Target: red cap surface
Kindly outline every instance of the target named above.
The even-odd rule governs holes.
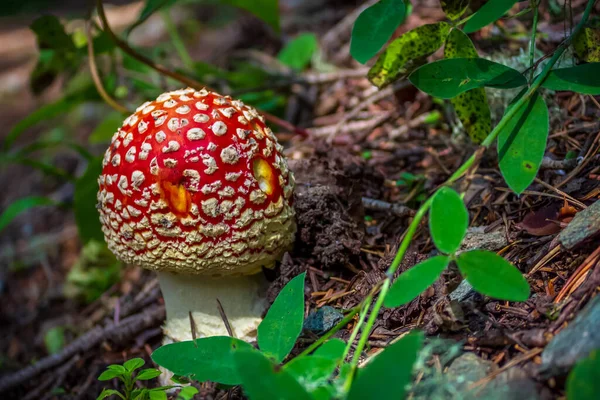
[[[295,231],[294,214],[291,202],[294,180],[275,137],[256,110],[228,97],[204,90],[185,89],[162,94],[155,101],[142,104],[113,136],[111,144],[104,157],[102,174],[99,179],[98,207],[105,237],[110,249],[123,261],[150,269],[217,276],[257,273],[263,267],[270,267],[292,244]]]

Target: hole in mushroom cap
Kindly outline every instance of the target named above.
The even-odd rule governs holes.
[[[275,177],[272,168],[267,161],[261,158],[258,158],[253,161],[253,174],[255,178],[258,182],[260,188],[265,194],[270,195],[272,194],[275,188]]]

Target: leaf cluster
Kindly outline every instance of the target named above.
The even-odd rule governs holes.
[[[343,362],[348,346],[339,339],[323,340],[315,350],[288,360],[289,355],[302,331],[304,316],[304,283],[306,272],[294,278],[283,288],[258,328],[258,349],[243,341],[230,337],[211,337],[169,344],[157,349],[152,355],[153,361],[178,375],[201,382],[210,381],[225,385],[241,385],[249,399],[317,399],[322,400],[338,398],[358,399],[373,398],[387,390],[388,382],[396,382],[394,391],[398,399],[404,395],[404,387],[410,382],[412,367],[423,340],[422,334],[416,333],[408,335],[384,350],[359,371],[350,389],[345,386],[349,374],[354,374],[351,364]]]
[[[109,365],[106,369],[98,378],[99,381],[107,381],[115,379],[119,380],[123,386],[123,391],[111,389],[104,389],[96,399],[101,400],[113,396],[115,396],[123,400],[167,400],[166,390],[174,388],[176,386],[164,386],[153,388],[136,388],[136,382],[141,382],[150,380],[158,377],[162,373],[157,369],[153,368],[149,368],[136,372],[136,370],[142,367],[146,362],[140,358],[134,358],[127,361],[122,365],[116,364]],[[178,400],[189,400],[199,391],[190,385],[182,388],[177,397]]]

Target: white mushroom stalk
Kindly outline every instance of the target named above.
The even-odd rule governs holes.
[[[263,274],[248,276],[210,278],[199,276],[178,275],[166,272],[159,272],[158,276],[166,307],[167,319],[163,328],[166,341],[179,341],[192,340],[194,335],[198,338],[214,336],[228,336],[229,332],[219,311],[216,300],[218,299],[223,309],[224,315],[230,325],[234,337],[250,342],[256,339],[257,329],[266,306],[266,300],[265,295],[267,284]]]

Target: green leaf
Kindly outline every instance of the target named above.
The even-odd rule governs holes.
[[[456,262],[461,273],[466,280],[472,285],[474,289],[483,294],[497,299],[513,301],[524,301],[528,299],[530,291],[529,285],[519,270],[512,265],[503,258],[495,253],[482,250],[474,250],[462,253],[457,257]]]
[[[377,54],[377,53],[391,37],[400,24],[404,21],[406,14],[406,6],[403,0],[381,0],[367,8],[357,17],[352,30],[350,48],[350,53],[354,59],[363,64]]]
[[[75,51],[76,49],[71,37],[66,32],[62,24],[55,15],[45,15],[34,20],[30,27],[31,29],[36,35],[39,47],[43,49],[51,48],[56,49],[61,49],[65,51]]]
[[[102,171],[102,158],[98,157],[88,163],[86,171],[75,183],[74,204],[74,208],[75,218],[81,240],[85,243],[91,240],[103,241],[104,237],[101,228],[98,211],[96,208],[97,200],[97,195],[99,188],[98,179]]]
[[[405,392],[405,387],[410,383],[413,366],[423,342],[424,337],[421,332],[412,332],[401,339],[397,342],[388,346],[362,369],[358,371],[358,375],[350,390],[347,399],[352,400],[375,399],[400,399],[404,398]]]
[[[64,329],[62,326],[58,326],[52,328],[48,330],[44,336],[44,343],[49,354],[55,354],[59,352],[64,346],[65,341],[64,336]]]
[[[176,375],[188,377],[200,382],[210,381],[228,385],[238,385],[241,381],[236,371],[233,356],[238,349],[252,349],[251,345],[238,339],[228,337],[214,336],[195,340],[174,343],[163,346],[153,352],[152,358],[155,363],[171,371]]]
[[[571,371],[567,379],[566,386],[567,398],[570,400],[597,400],[600,394],[600,373],[600,348],[590,353],[588,357],[579,361]]]
[[[268,24],[277,32],[280,31],[279,8],[279,0],[254,0],[250,1],[246,0],[223,0],[224,3],[230,4],[248,11]]]
[[[124,366],[116,364],[112,364],[112,365],[107,366],[107,370],[115,371],[119,373],[121,375],[130,375],[128,371],[126,370]]]
[[[317,390],[324,385],[326,385],[328,380],[336,369],[337,365],[337,360],[318,356],[311,355],[309,356],[298,357],[292,360],[283,367],[284,371],[288,372],[295,379],[305,388],[307,392],[311,393]]]
[[[532,98],[528,100],[499,133],[498,138],[498,154],[500,170],[509,187],[517,194],[522,193],[531,183],[537,174],[544,155],[549,129],[549,117],[547,107],[542,97],[536,92]]]
[[[2,231],[16,216],[25,211],[31,208],[40,206],[57,205],[56,202],[46,197],[33,196],[18,199],[11,203],[0,215],[0,231]]]
[[[126,34],[128,35],[137,27],[143,23],[153,14],[163,8],[171,6],[177,2],[177,0],[146,0],[144,6],[139,15],[137,20],[127,29]]]
[[[127,361],[123,364],[123,366],[127,371],[132,372],[137,369],[141,367],[145,364],[145,361],[141,358],[134,358]]]
[[[489,0],[468,20],[463,29],[466,33],[472,33],[497,20],[509,11],[518,0]]]
[[[196,395],[199,391],[195,387],[191,386],[186,386],[181,389],[179,393],[178,392],[177,400],[191,400],[195,394]]]
[[[394,81],[400,77],[408,75],[412,69],[424,62],[426,57],[432,54],[440,48],[444,42],[450,30],[450,25],[444,22],[423,25],[405,33],[390,43],[386,49],[379,57],[377,61],[368,73],[369,80],[375,85],[380,88]]]
[[[292,349],[302,330],[304,314],[304,282],[306,273],[302,273],[291,280],[281,291],[267,313],[264,319],[258,327],[257,339],[259,347],[264,353],[274,358],[277,363],[282,362]]]
[[[443,10],[447,17],[452,21],[459,19],[465,12],[469,5],[469,0],[441,0],[440,2]]]
[[[318,47],[316,35],[312,33],[304,33],[299,35],[287,43],[285,47],[281,50],[277,56],[280,62],[296,70],[302,70],[309,64],[313,55]]]
[[[237,374],[241,379],[241,383],[245,393],[252,400],[272,399],[285,400],[310,400],[311,397],[300,384],[300,383],[293,378],[291,374],[284,369],[274,364],[260,352],[254,349],[245,349],[235,352],[234,357]]]
[[[67,141],[63,138],[58,139],[38,140],[19,149],[16,154],[20,156],[26,156],[36,151],[52,149],[54,147],[66,147],[71,149],[78,153],[81,157],[89,161],[89,160],[93,159],[93,156],[85,147],[73,142]]]
[[[116,112],[111,112],[98,125],[91,134],[88,139],[89,143],[92,144],[109,143],[111,140],[114,134],[121,126],[125,118],[122,113]]]
[[[32,168],[40,170],[41,172],[49,177],[52,176],[58,178],[62,180],[74,181],[75,179],[71,174],[64,170],[56,167],[52,165],[39,161],[33,157],[24,156],[18,153],[14,154],[0,154],[0,165],[9,163],[13,163],[28,166]]]
[[[69,112],[83,101],[79,98],[75,98],[68,96],[49,104],[42,106],[15,124],[9,132],[5,140],[4,146],[5,150],[9,148],[22,132],[38,123],[55,117],[61,114]]]
[[[436,192],[433,198],[430,214],[429,226],[434,243],[440,251],[447,254],[451,254],[457,251],[467,231],[469,218],[467,210],[459,194],[449,187],[443,187]]]
[[[573,48],[578,59],[587,62],[600,62],[600,27],[584,27],[573,39]]]
[[[165,392],[162,390],[149,390],[148,393],[149,399],[152,400],[167,400],[167,396]]]
[[[67,34],[62,24],[57,17],[49,15],[45,15],[36,19],[30,26],[31,30],[36,34],[38,45],[40,50],[37,64],[32,73],[30,81],[30,85],[34,94],[39,94],[53,82],[58,74],[67,71],[72,72],[79,63],[80,54],[77,49],[70,35]]]
[[[475,88],[459,94],[450,100],[453,107],[467,134],[471,138],[472,142],[478,144],[482,142],[491,130],[491,116],[486,93],[484,88]],[[478,55],[475,47],[467,35],[458,29],[453,29],[448,36],[445,46],[444,55],[445,59],[458,58],[478,58]]]
[[[107,371],[102,372],[100,376],[98,378],[99,381],[104,381],[111,380],[111,379],[123,376],[123,373],[120,372],[115,370],[109,369],[105,370]]]
[[[440,60],[424,65],[410,75],[409,79],[416,87],[432,96],[442,98],[453,98],[459,94],[475,88],[487,87],[500,88],[514,88],[527,84],[525,77],[517,71],[509,67],[481,58],[455,58]]]
[[[130,398],[133,400],[147,400],[148,390],[149,389],[144,388],[142,389],[134,389],[131,393]]]
[[[136,380],[148,380],[153,379],[157,377],[161,374],[161,371],[157,369],[153,368],[149,368],[141,371],[136,375]]]
[[[125,398],[121,393],[116,390],[107,389],[103,389],[103,390],[100,395],[95,399],[98,400],[102,400],[113,395],[115,395],[124,400],[125,400]]]
[[[544,81],[542,86],[548,89],[558,91],[572,91],[577,93],[593,95],[600,95],[600,62],[583,64],[577,66],[552,70]]]
[[[314,356],[325,357],[339,362],[339,361],[343,355],[346,345],[346,343],[342,340],[337,338],[333,338],[324,343],[315,350],[312,354]]]
[[[449,257],[445,256],[435,256],[416,265],[399,275],[399,276],[393,284],[389,292],[384,301],[384,305],[389,308],[398,307],[402,305],[407,304],[413,300],[438,279],[440,275],[449,263]]]

